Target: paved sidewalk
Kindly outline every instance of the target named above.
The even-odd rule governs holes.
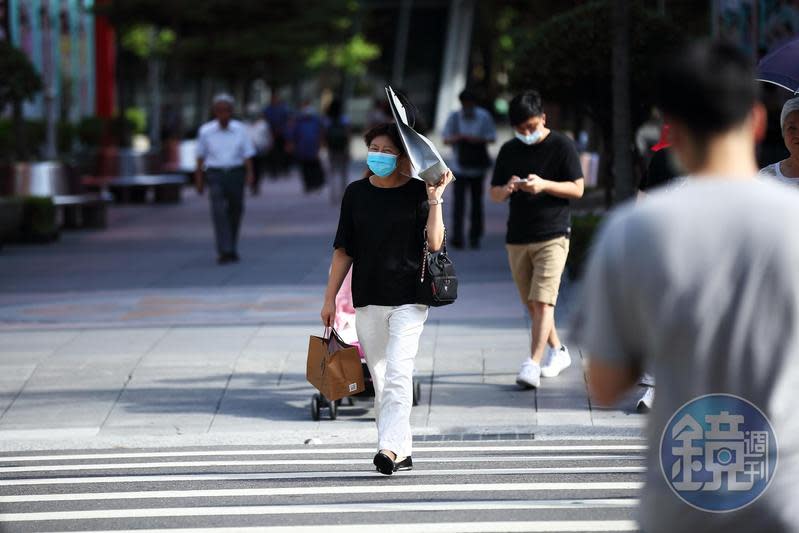
[[[326,193],[303,197],[297,179],[264,183],[260,197],[248,197],[238,265],[217,266],[207,200],[186,189],[183,203],[176,206],[116,206],[111,209],[108,231],[65,232],[60,242],[47,246],[7,246],[0,255],[0,449],[122,445],[302,442],[313,437],[324,442],[367,442],[375,438],[369,401],[341,410],[339,420],[311,422],[308,404],[314,389],[303,379],[308,336],[322,331],[318,316],[338,213]],[[415,434],[502,433],[548,435],[639,435],[646,418],[634,413],[631,398],[618,409],[597,409],[588,401],[579,350],[572,346],[575,363],[560,377],[546,381],[539,391],[519,391],[513,381],[527,348],[529,324],[509,275],[503,244],[506,205],[489,205],[483,250],[454,252],[462,293],[457,305],[431,310],[416,365],[423,384],[421,405],[414,408],[412,421]],[[566,284],[557,315],[559,325],[567,326],[574,290]]]

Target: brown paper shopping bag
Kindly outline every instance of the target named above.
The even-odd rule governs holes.
[[[330,401],[338,400],[344,397],[355,395],[365,390],[364,377],[360,357],[357,348],[344,343],[332,328],[330,335],[324,337],[310,336],[306,374],[307,380],[313,385]]]

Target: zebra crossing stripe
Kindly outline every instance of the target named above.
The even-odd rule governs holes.
[[[240,456],[301,455],[356,454],[376,452],[374,448],[310,448],[295,449],[213,450],[170,451],[156,452],[122,452],[102,453],[0,456],[0,462],[15,462],[56,461],[110,459],[163,458],[169,457]],[[591,451],[604,452],[639,452],[647,450],[645,444],[621,444],[617,445],[559,445],[485,446],[415,446],[414,451],[419,453],[456,452],[504,452],[508,451],[525,452],[587,452]]]
[[[488,501],[420,502],[410,502],[321,504],[204,507],[147,508],[141,509],[116,509],[11,513],[0,514],[0,523],[76,520],[162,518],[210,516],[292,515],[366,513],[446,511],[523,510],[553,509],[630,508],[636,506],[638,501],[631,498],[616,498],[612,499],[556,500],[510,500]]]
[[[264,466],[279,466],[302,465],[314,466],[325,465],[371,465],[371,460],[367,458],[354,458],[352,459],[293,459],[259,460],[203,461],[188,461],[119,463],[48,465],[0,467],[0,474],[33,472],[108,470],[133,469],[207,467]],[[591,461],[613,459],[643,459],[643,456],[608,456],[598,455],[556,456],[551,455],[539,456],[530,455],[526,456],[471,456],[449,457],[430,457],[414,458],[414,463],[475,463],[541,461]]]
[[[178,482],[187,481],[245,481],[347,478],[359,478],[371,475],[371,472],[359,471],[314,471],[292,472],[211,474],[193,474],[121,476],[4,479],[0,483],[7,486],[55,485],[124,483]],[[464,470],[460,469],[418,470],[403,472],[402,477],[504,475],[553,474],[604,474],[627,473],[645,473],[646,466],[611,466],[609,467],[561,467],[472,469]]]
[[[563,533],[638,531],[638,526],[634,521],[622,520],[599,521],[595,520],[582,520],[578,521],[525,521],[434,523],[390,524],[325,525],[323,530],[327,533],[371,533],[378,530],[382,533],[406,533],[410,529],[432,533],[500,533],[504,532]],[[318,533],[322,527],[318,525],[306,526],[244,527],[233,527],[177,529],[123,530],[99,531],[94,533],[179,533],[249,533],[253,532],[274,533]]]
[[[282,487],[239,489],[200,489],[115,492],[104,492],[9,495],[0,496],[0,503],[48,502],[61,501],[92,501],[109,500],[199,498],[319,495],[335,493],[352,494],[439,493],[482,492],[563,491],[626,490],[639,490],[644,484],[639,482],[523,482],[522,483],[442,484],[379,486],[372,485],[332,485],[305,487]]]

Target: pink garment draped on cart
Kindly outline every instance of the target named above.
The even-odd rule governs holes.
[[[335,299],[336,311],[334,326],[343,341],[357,347],[362,358],[363,352],[357,337],[355,325],[356,316],[352,296],[351,282],[352,280],[352,268],[350,268]]]

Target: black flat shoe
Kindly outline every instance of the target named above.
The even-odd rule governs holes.
[[[382,452],[378,452],[373,459],[373,463],[376,467],[377,471],[385,475],[392,475],[395,470],[396,472],[396,465],[394,461],[388,456]]]
[[[413,464],[411,456],[409,456],[399,462],[395,462],[394,468],[394,472],[412,470],[413,468]]]

